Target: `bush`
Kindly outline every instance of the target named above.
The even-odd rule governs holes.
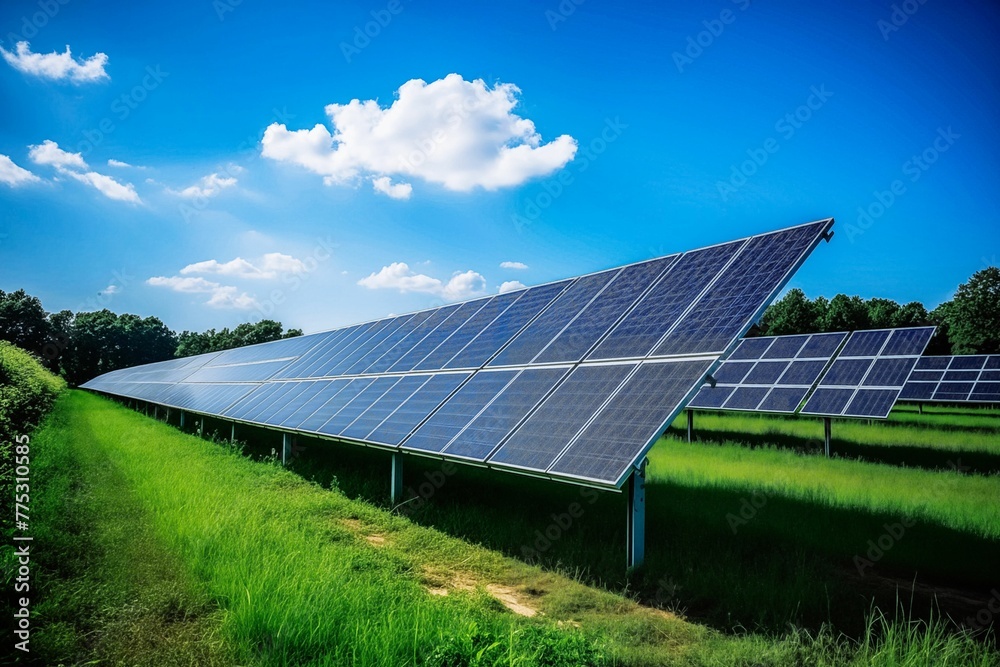
[[[38,360],[23,350],[5,341],[0,341],[0,441],[6,449],[17,436],[27,433],[37,426],[52,406],[56,397],[65,386],[65,382],[45,369]],[[9,456],[4,456],[4,464],[9,464]]]

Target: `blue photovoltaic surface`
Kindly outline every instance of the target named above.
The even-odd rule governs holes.
[[[873,363],[873,359],[863,358],[841,358],[836,359],[821,381],[819,386],[855,386],[861,383]]]
[[[402,448],[572,481],[617,487],[699,385],[705,373],[728,350],[830,228],[832,219],[566,280],[316,334],[108,373],[85,384],[86,388],[250,423],[392,448]],[[777,360],[790,362],[799,345],[789,339],[769,351],[760,364],[729,370],[729,376],[751,375],[756,382],[788,374]],[[666,343],[683,352],[683,358],[674,358]],[[625,357],[631,361],[607,364],[601,360]]]
[[[859,389],[844,412],[848,414],[861,417],[867,416],[878,417],[889,413],[897,398],[899,391],[890,389]]]
[[[550,468],[551,472],[592,480],[622,480],[634,463],[633,442],[646,442],[651,446],[664,430],[663,405],[679,406],[692,389],[691,377],[702,378],[713,363],[710,359],[661,363],[643,363],[611,400],[586,427],[565,452]]]
[[[813,334],[797,355],[798,358],[819,358],[830,359],[835,353],[848,334],[847,332],[835,332],[833,333]]]
[[[841,415],[856,391],[852,388],[836,388],[818,387],[813,394],[801,412],[824,415]]]
[[[726,264],[746,242],[739,241],[687,253],[674,263],[660,280],[632,309],[587,358],[592,359],[606,359],[644,357],[649,354],[667,331],[686,311],[710,282],[720,273]]]
[[[401,443],[404,448],[436,452],[442,451],[448,444],[495,396],[501,392],[518,372],[514,370],[478,373],[456,392],[426,421],[409,437]]]
[[[569,370],[565,367],[552,368],[526,368],[471,422],[442,450],[450,456],[484,461],[531,410],[556,384]]]
[[[526,470],[545,471],[556,459],[566,446],[603,404],[618,388],[627,375],[635,368],[635,364],[619,364],[615,365],[580,366],[570,373],[557,388],[526,421],[521,424],[490,459],[491,463],[513,466]]]
[[[528,364],[578,315],[617,274],[620,268],[580,278],[571,286],[543,313],[522,332],[516,336],[498,356],[490,362],[489,366],[496,366]]]
[[[842,357],[873,357],[878,355],[883,346],[889,337],[890,332],[885,330],[874,330],[872,331],[857,331],[852,333],[840,355]]]
[[[480,368],[529,322],[551,303],[570,284],[570,280],[523,290],[516,301],[501,315],[472,340],[454,357],[446,364],[445,368]]]
[[[758,384],[771,385],[777,382],[779,378],[783,375],[790,362],[784,361],[758,361],[751,371],[742,381],[743,384]]]
[[[807,387],[774,387],[769,392],[763,401],[759,404],[757,410],[765,412],[794,413],[804,399],[809,390]]]
[[[996,369],[1000,368],[1000,355],[947,355],[943,356],[921,357],[910,376],[900,397],[907,400],[924,401],[989,403],[1000,402],[1000,398],[997,394],[997,384],[1000,379],[1000,374]]]
[[[754,411],[769,391],[769,387],[745,386],[739,386],[732,394],[724,406],[726,409],[735,410],[739,410]]]
[[[776,339],[775,337],[763,337],[761,338],[751,338],[743,339],[735,349],[726,360],[759,360]]]
[[[804,386],[807,388],[811,387],[817,380],[828,362],[824,360],[818,360],[810,359],[808,360],[795,360],[791,362],[787,368],[786,372],[782,375],[777,384],[788,386]]]
[[[776,337],[773,343],[767,350],[762,357],[762,359],[790,359],[795,357],[802,348],[805,343],[810,339],[810,335],[790,335],[784,336]]]
[[[674,255],[643,263],[624,267],[602,293],[600,298],[587,305],[577,318],[550,343],[536,358],[535,363],[556,363],[580,361],[593,345],[598,342],[660,274],[676,261],[678,256]]]
[[[396,447],[455,390],[469,377],[470,373],[444,373],[434,375],[415,393],[406,400],[369,435],[366,440]]]

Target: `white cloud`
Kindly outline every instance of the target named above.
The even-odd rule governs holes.
[[[306,266],[303,261],[289,255],[281,253],[267,253],[255,264],[238,256],[227,262],[222,262],[212,259],[188,265],[181,269],[179,273],[185,275],[201,273],[206,274],[214,274],[253,279],[273,279],[282,274],[306,272]]]
[[[222,176],[214,172],[199,179],[198,183],[178,191],[168,189],[169,192],[188,198],[208,198],[216,195],[222,190],[236,185],[237,179],[233,177]]]
[[[0,154],[0,182],[12,187],[16,187],[23,184],[40,181],[39,177],[27,170],[17,165],[6,155]]]
[[[395,262],[368,276],[359,280],[357,284],[370,289],[396,289],[403,293],[414,292],[431,294],[447,300],[457,300],[485,293],[486,281],[482,275],[474,271],[456,272],[446,283],[430,276],[413,272],[405,262]]]
[[[29,157],[37,164],[54,166],[58,169],[74,168],[83,170],[89,168],[84,160],[81,153],[72,153],[62,150],[57,143],[51,140],[45,140],[42,144],[29,146]]]
[[[107,164],[112,167],[123,168],[137,168],[141,169],[143,167],[133,167],[135,166],[126,162],[113,159],[108,159]]]
[[[507,292],[525,288],[527,286],[518,281],[514,280],[512,281],[506,281],[501,284],[498,291],[501,294]]]
[[[164,287],[180,293],[189,293],[210,294],[207,305],[218,308],[251,309],[259,306],[259,302],[252,296],[245,292],[241,292],[234,286],[223,285],[200,277],[187,277],[175,276],[171,277],[159,276],[153,276],[146,281],[148,285]]]
[[[65,173],[82,182],[91,185],[107,197],[111,199],[136,203],[142,203],[132,184],[124,184],[120,183],[113,178],[93,171],[82,173],[67,171]]]
[[[500,268],[506,269],[519,270],[525,270],[529,268],[525,263],[514,261],[505,261],[500,263]]]
[[[391,176],[419,178],[455,191],[469,191],[479,186],[488,190],[518,185],[534,177],[546,175],[564,166],[576,155],[577,141],[567,134],[545,144],[532,121],[512,113],[520,91],[515,85],[498,83],[490,89],[483,80],[465,81],[459,74],[452,74],[429,84],[417,78],[400,86],[395,102],[383,109],[375,99],[328,105],[325,110],[330,119],[333,132],[320,123],[311,129],[289,130],[284,124],[274,123],[267,128],[262,139],[262,156],[299,165],[324,177],[325,184],[354,182],[362,178],[372,178],[375,189],[382,191],[376,179],[388,189],[389,182],[380,180]]]
[[[89,167],[83,158],[81,153],[72,153],[62,150],[57,143],[51,140],[45,140],[42,144],[29,146],[29,156],[36,164],[53,166],[61,174],[66,175],[93,187],[110,199],[135,203],[142,203],[133,185],[129,183],[123,184],[111,177],[92,171],[87,171]]]
[[[0,47],[4,59],[14,68],[24,73],[56,81],[68,80],[77,83],[84,83],[110,79],[104,68],[108,61],[107,55],[99,52],[92,56],[81,60],[73,59],[69,45],[63,53],[55,52],[45,54],[32,52],[28,42],[21,41],[16,44],[15,52],[10,52]]]
[[[120,293],[121,289],[120,289],[119,285],[112,283],[105,288],[101,293],[107,295],[112,295]]]
[[[374,190],[384,194],[394,199],[409,199],[412,193],[412,185],[408,183],[403,183],[393,184],[388,176],[373,178],[372,182]]]

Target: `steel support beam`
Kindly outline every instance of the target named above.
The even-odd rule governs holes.
[[[393,452],[391,456],[391,503],[394,507],[402,501],[403,489],[403,461],[401,452]]]
[[[644,460],[633,472],[628,481],[627,496],[627,568],[633,569],[642,565],[644,558],[645,534],[645,471],[648,460]]]
[[[824,417],[824,450],[826,458],[830,458],[831,454],[831,443],[832,421],[830,417]]]
[[[687,442],[690,443],[693,441],[694,417],[693,411],[689,409],[686,410],[687,416]]]
[[[292,434],[284,433],[282,439],[282,450],[281,461],[283,466],[287,466],[290,461],[292,454],[293,438]]]
[[[231,444],[235,444],[235,434],[236,424],[234,421],[231,426],[231,436],[230,440]]]
[[[180,412],[179,422],[179,426],[182,431],[185,427],[185,413],[182,409]]]

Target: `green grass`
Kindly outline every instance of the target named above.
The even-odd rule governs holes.
[[[698,532],[680,524],[683,516],[699,521],[698,504],[675,506],[679,493],[694,501],[714,498],[727,507],[733,491],[694,489],[656,479],[650,484],[650,566],[633,579],[629,597],[585,585],[604,564],[608,572],[621,572],[622,542],[616,539],[621,497],[600,493],[592,503],[576,489],[466,470],[448,477],[428,503],[408,517],[393,515],[360,495],[382,503],[388,459],[381,454],[310,443],[295,467],[323,479],[327,489],[267,462],[254,461],[226,447],[201,440],[82,392],[71,392],[59,402],[52,420],[33,440],[37,476],[52,490],[36,509],[41,524],[52,528],[39,543],[48,545],[38,611],[38,642],[53,664],[98,660],[108,664],[372,665],[834,665],[999,664],[985,644],[942,623],[865,614],[869,630],[851,641],[827,626],[811,631],[740,632],[731,636],[635,602],[633,594],[650,601],[649,587],[669,574],[682,581],[681,594],[694,601],[708,593],[686,569],[695,550],[707,577],[734,566],[736,576],[759,573],[752,559],[737,563],[760,544],[753,535],[736,550],[710,548],[725,522],[701,531],[707,538],[677,547]],[[587,503],[584,516],[544,554],[545,569],[503,556],[531,543],[534,529],[577,499]],[[743,603],[812,592],[800,578],[821,570],[788,568],[789,559],[776,559],[773,572],[761,571],[760,593],[747,593]],[[510,613],[498,599],[497,585],[540,613],[530,620]],[[414,487],[434,465],[413,463],[406,474]],[[775,520],[762,511],[755,530]],[[674,591],[667,591],[662,603],[676,606]],[[578,581],[559,573],[575,569]],[[784,551],[778,543],[766,555]]]

